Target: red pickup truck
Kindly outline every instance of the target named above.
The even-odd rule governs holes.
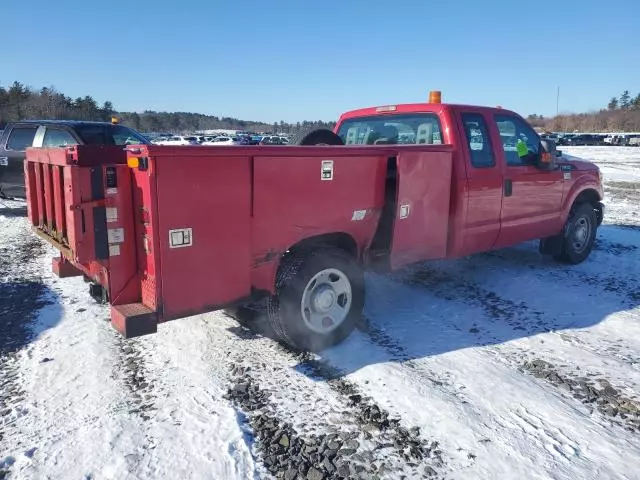
[[[83,275],[93,282],[93,290],[111,303],[112,324],[126,337],[154,333],[162,322],[267,297],[270,322],[281,340],[299,349],[320,350],[348,337],[363,309],[365,295],[364,268],[391,269],[430,259],[455,258],[540,238],[540,251],[570,264],[587,259],[603,216],[603,193],[599,169],[589,162],[561,160],[552,142],[543,141],[520,115],[501,108],[441,104],[437,99],[428,103],[383,106],[344,113],[334,131],[316,130],[290,146],[233,146],[227,147],[138,145],[125,148],[86,146],[28,150],[25,168],[29,218],[34,230],[63,253],[52,265],[60,276]]]

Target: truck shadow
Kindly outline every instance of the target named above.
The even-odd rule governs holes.
[[[640,303],[640,249],[634,248],[635,238],[621,244],[620,236],[625,227],[603,226],[598,244],[587,262],[576,266],[566,266],[540,255],[533,243],[456,260],[430,262],[414,266],[389,275],[367,274],[367,296],[364,316],[356,331],[343,343],[320,353],[319,357],[346,375],[373,364],[392,362],[411,362],[464,349],[497,345],[548,332],[576,330],[593,327],[610,315],[637,307]],[[249,325],[255,334],[275,338],[263,311],[246,309],[234,313],[244,326]],[[318,380],[307,362],[303,360],[295,369]],[[621,262],[626,262],[627,269],[619,269]],[[634,237],[640,235],[626,230]]]
[[[44,284],[38,281],[28,280],[15,280],[0,284],[0,358],[16,353],[36,339],[45,331],[59,323],[62,316],[62,309],[57,299],[57,294]]]
[[[0,218],[4,217],[7,218],[27,217],[27,209],[26,205],[21,205],[13,206],[15,205],[7,206],[5,203],[4,206],[0,199]],[[12,202],[14,204],[16,203]]]

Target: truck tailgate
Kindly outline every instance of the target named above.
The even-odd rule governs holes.
[[[104,288],[102,292],[112,305],[112,316],[115,326],[127,337],[156,330],[154,307],[140,303],[141,287],[138,269],[139,247],[135,241],[136,231],[132,194],[132,176],[126,162],[126,154],[121,146],[76,146],[64,148],[28,148],[24,164],[28,217],[34,231],[61,252],[61,257],[53,259],[53,269],[60,277],[82,275]],[[126,327],[121,310],[135,313],[134,318],[140,319],[146,315],[146,323]]]

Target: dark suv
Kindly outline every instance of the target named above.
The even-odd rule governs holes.
[[[578,134],[568,138],[566,145],[569,146],[585,146],[600,145],[603,143],[600,136],[592,134]]]
[[[24,174],[23,167],[26,147],[51,147],[73,145],[113,145],[146,144],[151,143],[145,137],[133,130],[122,125],[105,122],[98,122],[55,120],[43,120],[39,121],[22,121],[7,124],[0,136],[0,195],[25,198]]]

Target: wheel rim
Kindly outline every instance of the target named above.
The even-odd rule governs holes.
[[[577,219],[574,229],[572,237],[572,242],[573,248],[576,253],[582,253],[586,249],[591,237],[591,222],[589,218],[585,216],[582,216]]]
[[[301,313],[306,326],[313,331],[322,334],[327,334],[338,328],[346,319],[350,311],[352,303],[352,291],[350,281],[344,273],[336,269],[325,269],[316,274],[306,285],[301,302]]]

